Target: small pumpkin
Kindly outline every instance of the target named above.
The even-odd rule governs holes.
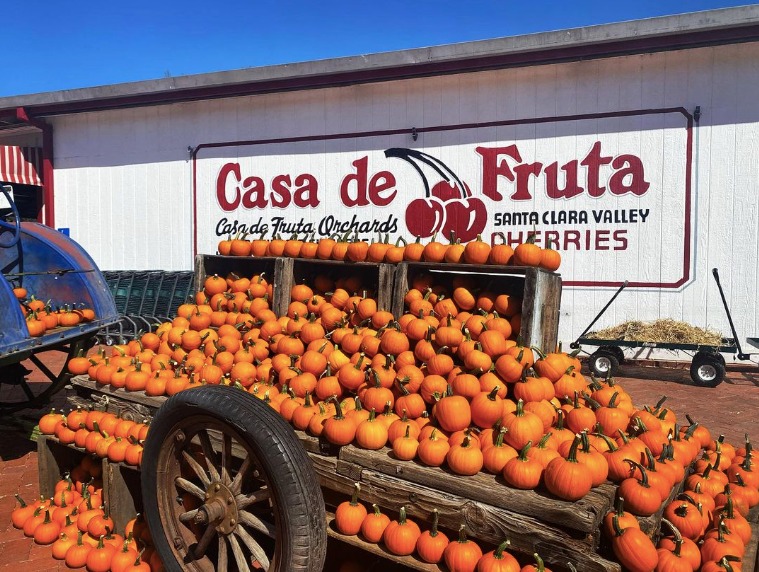
[[[449,543],[449,538],[438,530],[439,513],[436,507],[433,511],[433,518],[430,530],[424,531],[420,536],[417,542],[416,550],[421,559],[429,563],[437,563],[441,561],[444,552]]]
[[[360,490],[360,484],[355,482],[353,494],[350,500],[342,502],[335,510],[335,524],[339,532],[345,535],[352,536],[357,534],[361,530],[362,524],[367,515],[367,510],[365,506],[357,501]]]
[[[361,525],[360,531],[365,540],[375,544],[381,541],[385,530],[390,522],[390,518],[381,512],[378,504],[372,504],[373,511],[365,517]]]
[[[633,527],[621,528],[618,517],[615,515],[612,520],[612,525],[614,532],[612,539],[612,549],[619,562],[630,572],[650,572],[656,568],[659,558],[657,551],[650,538],[638,528]]]
[[[459,529],[459,537],[457,541],[450,542],[445,549],[443,556],[446,565],[451,572],[473,572],[477,569],[478,563],[483,554],[481,549],[477,543],[467,538],[466,533],[466,526],[462,524]]]
[[[422,535],[419,527],[415,522],[407,518],[405,507],[401,507],[399,513],[399,518],[389,523],[383,534],[383,541],[388,550],[395,555],[404,556],[408,556],[414,552],[418,538]]]
[[[518,561],[509,553],[505,551],[510,544],[510,540],[505,540],[495,550],[485,553],[480,559],[477,568],[477,572],[520,572],[520,567]]]

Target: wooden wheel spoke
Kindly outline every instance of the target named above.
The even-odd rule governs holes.
[[[205,459],[207,468],[212,480],[215,481],[221,481],[220,476],[216,466],[216,459],[209,435],[206,430],[202,430],[197,433]]]
[[[21,388],[28,399],[31,401],[35,399],[35,396],[25,379],[19,379],[18,384]]]
[[[241,465],[237,473],[232,481],[230,485],[230,490],[235,494],[239,494],[241,489],[243,479],[245,475],[249,470],[252,466],[252,461],[250,456],[246,456]]]
[[[241,547],[235,535],[231,533],[228,538],[234,557],[237,563],[238,569],[241,572],[250,572],[250,567]]]
[[[227,572],[227,547],[225,537],[219,534],[218,549],[218,557],[216,567],[216,572]]]
[[[193,553],[194,557],[198,559],[203,557],[213,538],[216,534],[215,527],[211,524],[209,524],[198,542],[195,547]]]
[[[241,523],[249,527],[262,533],[271,538],[275,538],[276,533],[275,526],[246,511],[239,510],[238,515]]]
[[[224,484],[229,484],[231,480],[230,474],[232,458],[232,439],[231,435],[224,433],[222,437],[221,466],[221,479]]]
[[[35,354],[29,356],[30,361],[41,371],[44,373],[47,378],[51,381],[56,381],[59,377],[51,371]]]
[[[179,515],[179,519],[183,524],[188,525],[194,520],[200,509],[194,509],[187,512],[183,513]]]
[[[240,538],[250,551],[253,557],[261,566],[264,570],[268,570],[270,566],[269,560],[264,550],[252,536],[243,528],[238,526],[235,532]]]
[[[252,504],[270,499],[270,493],[268,489],[262,486],[262,488],[248,495],[239,495],[235,498],[238,510],[242,510],[251,505]]]
[[[188,451],[184,450],[181,452],[184,459],[191,468],[196,475],[200,480],[203,486],[207,488],[210,484],[210,480],[207,473],[193,456],[188,452]]]
[[[190,481],[182,477],[176,477],[175,482],[176,486],[200,499],[205,499],[205,491]]]

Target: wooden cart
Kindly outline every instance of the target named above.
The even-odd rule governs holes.
[[[445,570],[442,566],[426,564],[413,556],[395,556],[379,545],[366,543],[359,537],[341,535],[332,524],[334,508],[350,496],[356,482],[361,484],[361,502],[378,504],[387,514],[397,514],[402,505],[417,522],[429,521],[436,508],[442,528],[455,532],[464,523],[470,535],[486,546],[496,546],[507,537],[513,551],[529,556],[538,551],[552,570],[568,570],[568,562],[583,572],[621,572],[600,532],[601,521],[612,505],[615,487],[610,483],[599,486],[578,502],[564,502],[543,491],[525,491],[509,488],[500,477],[482,473],[466,478],[445,470],[397,460],[388,448],[371,452],[351,446],[339,447],[294,429],[262,401],[239,389],[211,385],[183,392],[169,399],[99,385],[85,376],[73,378],[69,398],[71,405],[110,411],[132,420],[152,419],[141,470],[103,460],[104,494],[118,528],[140,511],[145,515],[167,570],[251,570],[251,555],[267,570],[322,570],[328,536],[417,570]],[[549,348],[555,344],[561,282],[559,276],[534,269],[509,269],[505,272],[467,266],[466,271],[480,273],[480,280],[495,280],[522,296],[522,337]],[[197,261],[198,285],[208,273],[223,273],[239,266],[241,274],[259,273],[264,266],[274,269],[274,307],[280,309],[298,272],[322,271],[333,264],[282,259],[230,259],[202,256]],[[74,465],[84,452],[58,444],[53,437],[40,438],[40,492],[49,494],[62,471]],[[436,269],[417,265],[358,265],[378,280],[381,307],[393,308],[411,273]],[[658,533],[660,513],[641,522],[648,534]]]

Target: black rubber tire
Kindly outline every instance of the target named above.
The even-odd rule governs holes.
[[[726,373],[725,365],[722,356],[718,355],[711,355],[698,353],[694,358],[690,368],[690,376],[692,380],[696,385],[704,387],[716,387],[724,380]]]
[[[309,458],[292,429],[277,413],[261,401],[242,391],[220,386],[204,386],[178,393],[163,404],[153,419],[144,447],[141,482],[145,518],[157,550],[167,571],[180,572],[185,569],[177,559],[161,523],[157,490],[159,480],[158,475],[164,468],[157,466],[161,448],[170,444],[165,441],[180,423],[193,416],[211,417],[224,423],[243,438],[255,455],[256,462],[266,476],[272,491],[272,501],[277,510],[275,551],[270,572],[321,572],[326,556],[327,540],[325,507],[321,489]]]
[[[610,350],[609,351],[613,352],[617,359],[618,364],[623,364],[625,361],[625,356],[624,352],[620,347],[616,346],[609,346],[604,349]]]
[[[605,378],[608,376],[613,376],[617,374],[619,365],[619,361],[616,357],[615,352],[604,349],[600,349],[590,355],[588,362],[588,366],[593,375],[599,378]]]

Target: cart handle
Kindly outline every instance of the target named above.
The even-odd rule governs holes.
[[[572,349],[576,349],[580,347],[579,341],[593,326],[600,318],[614,301],[619,294],[628,286],[628,282],[629,281],[625,280],[620,287],[608,302],[601,310],[598,314],[593,320],[586,328],[570,346]]]
[[[716,282],[729,323],[733,337],[735,341],[738,352],[737,357],[741,360],[750,360],[750,354],[744,354],[739,340],[729,308],[721,284],[717,268],[713,268],[712,273]]]

